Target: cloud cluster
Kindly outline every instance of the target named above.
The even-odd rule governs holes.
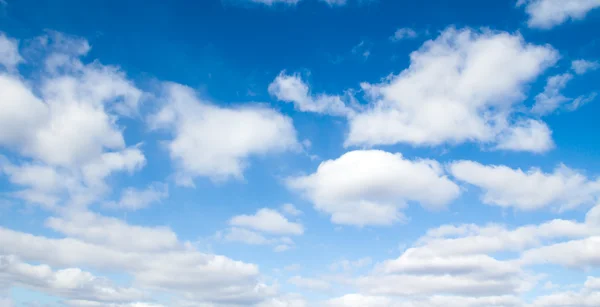
[[[600,1],[594,0],[519,0],[516,6],[525,6],[525,10],[529,17],[527,23],[530,28],[548,29],[561,24],[569,20],[581,20],[592,10],[600,7]]]
[[[344,104],[339,96],[322,94],[312,97],[307,85],[296,75],[280,74],[269,87],[271,93],[280,100],[294,103],[299,111],[347,116],[349,123],[349,131],[345,142],[345,146],[370,146],[406,143],[418,146],[430,146],[476,142],[505,150],[543,152],[552,148],[551,131],[544,122],[517,113],[518,106],[526,97],[526,86],[556,62],[559,56],[557,51],[547,45],[536,45],[525,42],[521,35],[488,30],[458,29],[449,27],[436,38],[428,41],[410,55],[410,66],[396,75],[390,75],[377,84],[362,83],[361,87],[369,102],[368,106],[357,106],[351,103]]]

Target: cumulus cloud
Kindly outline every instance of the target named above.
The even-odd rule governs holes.
[[[145,158],[138,147],[127,147],[120,127],[116,123],[117,116],[129,116],[136,113],[142,94],[117,66],[102,65],[99,61],[85,63],[79,58],[90,50],[87,41],[52,32],[34,39],[31,48],[39,49],[40,56],[31,59],[32,64],[40,66],[39,78],[28,80],[15,71],[0,72],[0,91],[3,95],[0,105],[3,111],[0,115],[0,145],[34,161],[16,165],[3,161],[3,169],[13,182],[27,188],[14,194],[28,201],[52,206],[60,199],[54,192],[67,189],[71,192],[87,190],[78,194],[83,198],[87,195],[99,195],[105,187],[103,180],[113,172],[137,170],[145,163]],[[9,50],[11,54],[19,52],[16,46]],[[43,182],[38,182],[36,175],[42,176]],[[3,36],[3,40],[14,41]]]
[[[576,207],[582,205],[594,205],[600,194],[600,180],[588,179],[584,174],[560,164],[552,173],[547,173],[535,168],[524,171],[520,169],[514,169],[501,165],[484,165],[471,161],[456,161],[449,166],[450,171],[455,178],[480,188],[483,192],[482,199],[483,203],[506,207],[512,207],[522,210],[535,210],[550,206],[554,206],[565,209]]]
[[[571,67],[574,72],[579,75],[585,74],[587,72],[595,70],[599,68],[600,68],[600,63],[596,61],[591,61],[581,59],[572,61],[572,63]]]
[[[310,112],[334,115],[347,115],[352,114],[353,110],[347,107],[340,96],[333,95],[321,94],[314,96],[310,93],[309,87],[298,74],[288,74],[281,72],[269,86],[268,90],[271,95],[282,101],[286,102],[293,103],[296,109],[303,112]]]
[[[150,117],[149,121],[151,126],[168,130],[174,137],[167,142],[167,147],[177,169],[177,182],[182,185],[193,186],[193,178],[203,176],[216,180],[225,180],[231,178],[243,179],[243,172],[249,164],[248,158],[293,150],[300,148],[291,118],[285,116],[273,110],[257,105],[229,108],[213,105],[199,99],[193,89],[177,84],[169,83],[164,85],[163,106],[159,112]]]
[[[390,76],[378,84],[362,83],[362,87],[372,101],[369,109],[350,118],[350,132],[344,144],[369,146],[402,143],[417,145],[435,145],[473,141],[485,143],[494,143],[499,135],[512,127],[511,118],[513,106],[525,99],[524,87],[538,76],[549,66],[556,62],[559,54],[551,47],[526,43],[520,35],[486,30],[480,32],[469,29],[447,28],[438,38],[425,42],[421,48],[410,55],[411,65],[399,74]]]
[[[440,209],[444,207],[459,195],[459,187],[445,176],[442,168],[437,161],[429,160],[407,160],[400,153],[395,154],[377,150],[359,150],[346,153],[337,159],[323,162],[314,173],[306,176],[287,178],[288,187],[300,193],[313,203],[315,208],[330,215],[333,223],[360,226],[371,225],[387,225],[401,220],[402,216],[399,210],[408,202],[416,202],[429,209]]]
[[[519,0],[516,6],[525,6],[525,10],[529,17],[527,22],[529,27],[533,28],[548,29],[561,24],[569,20],[580,20],[584,19],[588,12],[596,8],[600,7],[600,1],[596,0]]]
[[[498,144],[496,145],[496,149],[515,151],[527,151],[535,153],[543,153],[555,147],[554,143],[551,136],[552,132],[548,126],[540,120],[528,119],[518,121],[498,136]]]
[[[24,262],[42,263],[52,267],[64,267],[68,268],[89,267],[97,271],[111,272],[115,270],[123,274],[128,274],[140,289],[158,289],[172,293],[201,305],[205,303],[240,305],[257,303],[277,294],[274,287],[258,282],[259,272],[256,265],[235,261],[226,257],[198,252],[189,242],[179,241],[170,229],[130,225],[117,219],[99,216],[91,213],[82,213],[72,217],[53,217],[48,220],[47,225],[67,236],[59,238],[52,238],[33,235],[0,227],[0,244],[5,255],[14,255]],[[40,287],[40,291],[52,294],[52,288]],[[14,285],[14,280],[8,285]],[[105,297],[110,293],[104,293]]]
[[[146,295],[140,290],[132,288],[119,287],[114,285],[107,279],[97,277],[90,273],[77,268],[69,268],[54,271],[49,265],[32,265],[22,262],[17,256],[12,256],[0,255],[0,281],[28,287],[61,297],[65,297],[73,299],[98,301],[107,303],[114,302],[123,302],[140,300],[144,299]]]
[[[297,222],[292,222],[279,212],[275,210],[267,208],[262,208],[252,215],[240,215],[232,217],[229,221],[230,228],[216,233],[215,239],[230,242],[238,242],[251,245],[273,245],[274,252],[283,252],[293,248],[294,242],[288,235],[297,236],[304,234],[304,229],[303,225]],[[291,204],[282,205],[282,211],[286,210],[295,209]]]
[[[537,297],[531,305],[533,307],[548,307],[571,306],[587,307],[598,306],[600,303],[600,278],[597,278],[589,276],[583,286],[579,291],[573,291],[559,292]]]

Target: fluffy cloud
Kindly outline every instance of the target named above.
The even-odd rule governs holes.
[[[164,105],[161,110],[150,118],[150,124],[156,128],[165,128],[173,134],[174,138],[168,142],[167,147],[171,157],[177,168],[177,180],[180,185],[193,185],[193,178],[199,176],[206,176],[216,180],[223,180],[231,178],[242,178],[250,157],[283,152],[299,148],[294,127],[291,119],[273,110],[260,106],[247,106],[232,108],[225,108],[209,104],[199,99],[191,88],[176,84],[164,84]]]
[[[142,291],[132,288],[124,288],[113,285],[109,280],[97,277],[90,273],[81,270],[77,268],[70,268],[54,271],[48,265],[31,265],[23,262],[15,256],[6,256],[0,255],[0,280],[6,282],[31,288],[62,297],[73,299],[99,301],[108,303],[113,302],[121,302],[134,301],[144,299],[145,295]]]
[[[528,23],[529,27],[533,28],[548,29],[565,22],[570,19],[573,20],[580,20],[584,18],[588,12],[596,8],[600,7],[600,1],[596,0],[519,0],[517,5],[520,6],[525,5],[525,11],[529,16]]]
[[[428,160],[407,160],[400,153],[394,154],[377,150],[359,150],[346,153],[335,160],[329,160],[320,164],[316,172],[310,175],[291,178],[287,179],[287,184],[290,188],[299,192],[311,201],[317,210],[330,214],[332,223],[361,226],[368,225],[387,225],[402,219],[400,210],[407,202],[414,201],[429,209],[440,209],[459,195],[459,187],[444,176],[442,168],[436,161]]]
[[[291,222],[277,211],[266,208],[258,210],[255,215],[241,215],[233,217],[229,222],[231,226],[245,227],[272,234],[287,235],[299,235],[303,234],[304,230],[301,224]]]
[[[550,150],[555,146],[551,136],[552,133],[550,129],[544,122],[538,120],[529,119],[523,120],[517,122],[498,136],[498,143],[495,147],[498,149],[514,151],[527,151],[535,153],[541,153]]]
[[[102,193],[105,187],[103,180],[113,172],[137,170],[145,163],[145,159],[138,147],[126,147],[122,131],[116,122],[117,116],[129,116],[135,114],[142,94],[118,67],[103,65],[99,62],[83,63],[80,58],[91,49],[86,41],[50,31],[47,35],[34,39],[29,48],[39,50],[40,56],[29,60],[36,68],[40,66],[39,77],[29,81],[16,71],[0,72],[0,90],[3,94],[0,106],[4,111],[0,115],[0,145],[34,161],[15,166],[6,159],[2,160],[3,171],[9,176],[11,181],[26,188],[13,194],[30,202],[53,206],[60,198],[56,192],[78,193],[80,201],[85,198],[91,199]],[[16,45],[11,49],[4,48],[2,52],[17,53],[10,58],[20,58]],[[14,42],[3,37],[2,41]],[[12,60],[13,65],[19,61]]]
[[[276,294],[276,289],[258,281],[259,273],[256,265],[235,261],[223,256],[212,255],[199,252],[188,242],[179,241],[170,229],[135,226],[127,224],[122,221],[89,213],[81,213],[73,216],[55,217],[48,220],[48,226],[68,236],[61,238],[51,238],[24,233],[0,227],[0,242],[4,254],[17,256],[21,261],[40,263],[55,267],[67,267],[66,274],[74,273],[73,268],[84,266],[98,271],[128,274],[139,289],[148,289],[165,291],[194,302],[196,306],[204,304],[245,305],[258,303]],[[41,286],[38,282],[39,290],[48,293],[53,293],[53,285]],[[84,272],[76,271],[83,277],[90,277]],[[28,267],[30,269],[36,271],[43,267]],[[103,293],[105,299],[114,292]],[[14,285],[15,279],[10,279],[9,286]],[[101,300],[97,297],[92,303]]]
[[[298,74],[289,75],[282,71],[268,87],[269,93],[281,101],[293,103],[296,109],[303,112],[311,112],[334,115],[340,115],[342,116],[352,114],[353,110],[347,107],[340,96],[336,96],[324,94],[320,94],[315,97],[312,96],[309,90],[309,86],[304,82]]]
[[[304,234],[304,228],[302,224],[295,222],[291,222],[283,215],[279,212],[272,209],[264,208],[259,210],[253,215],[241,215],[235,216],[229,220],[230,228],[216,233],[215,239],[230,242],[238,242],[251,245],[273,245],[274,252],[283,252],[292,248],[294,244],[294,240],[284,235],[291,235],[296,236]],[[283,211],[292,209],[296,210],[290,203],[282,207]],[[293,213],[298,213],[294,210]]]
[[[416,38],[418,36],[417,32],[413,29],[409,28],[401,28],[397,30],[396,30],[394,34],[390,39],[393,41],[400,41],[400,40]]]
[[[471,161],[459,161],[451,164],[449,168],[453,176],[460,180],[481,188],[484,192],[482,197],[483,203],[507,207],[513,207],[523,210],[533,210],[551,206],[556,206],[562,208],[570,208],[587,204],[593,204],[597,201],[600,194],[600,181],[589,179],[584,175],[563,165],[556,168],[553,173],[545,173],[538,169],[533,168],[525,172],[520,169],[512,169],[506,166],[484,165]]]
[[[527,225],[511,229],[495,224],[485,226],[471,225],[444,225],[430,230],[397,258],[378,263],[372,271],[367,274],[345,282],[358,288],[360,292],[325,301],[324,306],[384,306],[405,307],[428,306],[512,306],[517,307],[530,306],[520,298],[538,284],[541,276],[527,269],[532,265],[551,263],[577,268],[596,267],[600,261],[597,242],[600,231],[600,204],[589,211],[584,221],[554,220],[536,225]],[[600,286],[598,279],[590,278],[581,292],[556,293],[546,297],[538,297],[531,306],[591,306],[595,296],[591,290]],[[506,259],[499,259],[494,256],[502,253]]]
[[[467,141],[494,143],[506,130],[511,128],[512,107],[525,98],[523,88],[557,60],[558,54],[552,47],[527,44],[520,35],[486,30],[479,32],[473,30],[448,28],[435,40],[428,41],[410,56],[410,67],[399,74],[388,77],[380,84],[362,84],[362,88],[372,100],[371,108],[350,118],[350,131],[345,145],[364,145],[371,146],[384,144],[407,143],[415,145],[438,145],[444,143],[461,143]],[[548,135],[530,134],[545,139],[549,139]],[[528,127],[521,125],[521,130]]]
[[[592,71],[597,69],[600,68],[600,63],[596,61],[589,61],[581,59],[579,60],[574,60],[572,63],[571,67],[574,72],[579,75],[584,74],[589,71]]]

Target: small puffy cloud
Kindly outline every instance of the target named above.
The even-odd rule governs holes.
[[[491,204],[503,207],[514,207],[521,210],[535,210],[550,206],[557,206],[561,208],[571,208],[581,205],[591,205],[595,203],[600,195],[600,180],[590,180],[584,175],[563,165],[558,166],[552,173],[547,173],[535,168],[524,171],[520,169],[514,169],[501,165],[484,165],[471,161],[459,161],[451,164],[449,168],[453,176],[457,179],[478,187],[483,190],[482,201],[487,204]]]
[[[400,41],[400,40],[416,38],[418,34],[414,29],[410,28],[401,28],[396,30],[394,34],[390,38],[390,40],[395,41]]]
[[[72,299],[100,301],[105,303],[142,300],[146,296],[143,292],[137,289],[133,288],[120,287],[112,284],[108,279],[97,277],[90,273],[77,268],[69,268],[54,271],[49,265],[33,265],[23,262],[17,256],[12,256],[0,255],[0,281],[14,284],[35,289],[51,294]]]
[[[572,61],[571,67],[574,72],[579,75],[585,74],[586,72],[595,70],[599,68],[600,68],[600,63],[596,61],[589,61],[581,59],[577,60]]]
[[[299,276],[294,276],[288,279],[288,283],[292,284],[300,288],[315,291],[327,291],[331,289],[331,285],[329,282],[319,279],[311,278],[307,278]]]
[[[333,223],[360,226],[371,225],[388,225],[403,219],[399,209],[403,207],[407,202],[414,201],[429,209],[439,209],[444,207],[459,195],[459,187],[445,176],[441,166],[436,161],[428,160],[408,160],[398,153],[394,154],[378,150],[359,150],[346,153],[335,160],[329,160],[321,163],[315,173],[310,175],[288,178],[287,183],[288,187],[299,192],[312,202],[317,210],[330,214]]]
[[[309,90],[309,86],[303,81],[299,74],[288,74],[281,72],[269,86],[268,89],[269,93],[281,101],[293,103],[296,109],[303,112],[310,112],[334,115],[347,115],[352,113],[353,111],[347,107],[340,96],[335,96],[324,94],[320,94],[313,97]]]
[[[173,138],[167,142],[167,147],[177,169],[177,182],[182,185],[193,186],[193,178],[200,176],[205,176],[215,180],[225,180],[231,178],[242,178],[250,157],[284,152],[301,148],[296,138],[296,133],[291,119],[273,110],[258,105],[229,108],[212,105],[200,100],[192,89],[181,85],[171,83],[164,85],[164,105],[160,111],[149,118],[150,125],[155,128],[165,128],[173,134]]]
[[[528,26],[532,28],[548,29],[561,24],[569,20],[580,20],[584,19],[588,12],[596,8],[600,7],[600,1],[596,0],[519,0],[516,6],[525,6],[525,10],[529,17],[528,21]]]
[[[496,145],[496,149],[515,151],[527,151],[535,153],[543,153],[555,147],[554,143],[551,137],[552,132],[548,126],[542,121],[531,119],[525,119],[517,122],[498,136],[498,144]]]
[[[303,226],[298,223],[291,222],[285,217],[277,211],[266,208],[258,210],[254,215],[239,215],[232,218],[229,222],[230,226],[245,227],[267,233],[282,235],[299,235],[303,234],[304,230]]]
[[[145,208],[154,203],[158,203],[164,198],[168,197],[168,185],[161,183],[153,183],[144,189],[128,188],[122,191],[120,199],[117,201],[105,203],[105,207],[116,209],[129,210],[133,211]]]
[[[390,76],[378,84],[363,83],[361,87],[371,101],[369,109],[349,117],[350,129],[345,146],[369,146],[405,143],[421,146],[433,146],[447,143],[454,144],[466,142],[497,143],[498,137],[514,126],[512,115],[516,104],[522,102],[525,97],[524,88],[558,59],[558,54],[551,46],[526,43],[521,35],[487,30],[480,30],[447,28],[437,39],[426,41],[422,47],[410,54],[410,66],[399,74]]]

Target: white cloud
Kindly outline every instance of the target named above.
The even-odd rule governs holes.
[[[96,62],[89,64],[83,64],[75,57],[71,57],[69,62],[60,66],[61,73],[47,71],[43,77],[38,89],[42,97],[36,97],[33,93],[33,89],[18,76],[4,74],[0,76],[0,87],[5,95],[2,101],[3,114],[1,127],[0,144],[14,148],[23,154],[52,165],[67,166],[80,165],[97,158],[106,150],[122,150],[125,146],[121,130],[115,123],[115,112],[123,111],[138,103],[141,93],[138,89],[134,87],[116,67],[104,66]]]
[[[518,121],[513,125],[508,128],[498,136],[498,144],[496,145],[496,149],[500,149],[514,151],[527,151],[535,153],[542,153],[554,148],[555,145],[551,137],[552,132],[548,126],[543,122],[538,120],[528,119]]]
[[[287,185],[292,189],[301,193],[313,203],[316,209],[331,215],[332,223],[361,226],[368,225],[387,225],[402,219],[399,209],[403,207],[406,202],[414,201],[429,209],[438,209],[442,208],[459,195],[459,187],[446,178],[441,167],[436,161],[428,160],[406,160],[400,153],[394,154],[377,150],[359,150],[346,153],[336,160],[329,160],[321,163],[316,172],[310,175],[292,178],[288,178]]]
[[[554,206],[566,209],[582,205],[590,205],[596,202],[600,193],[600,181],[589,179],[584,175],[563,165],[556,168],[553,173],[545,173],[538,169],[533,168],[525,172],[520,169],[512,169],[506,166],[498,165],[484,165],[470,161],[459,161],[451,164],[449,168],[453,176],[460,180],[483,189],[482,201],[487,204],[497,205],[503,207],[513,207],[523,210],[534,210],[550,206]]]
[[[554,293],[536,298],[531,305],[531,307],[563,307],[567,306],[588,307],[600,306],[600,286],[599,288],[600,278],[588,277],[582,288],[577,292],[571,291]]]
[[[115,218],[106,217],[86,211],[82,212],[74,211],[63,217],[51,217],[46,220],[46,226],[54,230],[70,237],[105,246],[108,246],[123,251],[148,251],[182,249],[181,245],[178,241],[176,234],[166,227],[158,227],[154,228],[148,227],[132,226],[127,224],[123,221]]]
[[[416,38],[418,35],[416,31],[414,29],[404,27],[406,28],[401,28],[396,30],[393,36],[389,38],[393,41],[400,41],[400,40]]]
[[[600,265],[600,236],[597,235],[588,237],[584,239],[567,241],[528,250],[522,254],[521,261],[526,264],[557,264],[571,268],[592,268]]]
[[[3,172],[9,176],[11,181],[26,188],[12,194],[29,202],[37,203],[51,207],[61,201],[61,194],[74,194],[70,201],[85,205],[107,190],[103,180],[114,172],[126,170],[131,172],[143,166],[146,160],[138,147],[127,147],[121,129],[117,124],[117,117],[135,115],[142,94],[118,67],[102,65],[99,61],[85,63],[79,58],[91,49],[85,40],[66,36],[56,32],[48,32],[48,34],[34,39],[29,47],[37,54],[26,63],[33,65],[35,78],[29,81],[15,71],[0,73],[0,91],[3,95],[0,105],[3,111],[0,115],[0,145],[33,161],[15,165],[6,160],[2,161]],[[11,58],[19,57],[17,49]]]
[[[130,210],[138,210],[149,206],[154,203],[159,203],[164,198],[168,197],[168,185],[161,183],[153,183],[143,190],[132,188],[128,188],[122,191],[120,199],[115,202],[109,202],[105,204],[105,207],[117,209]]]
[[[242,178],[250,157],[267,155],[273,153],[279,153],[301,148],[296,139],[296,133],[291,119],[273,110],[257,105],[232,108],[225,108],[209,104],[199,99],[191,88],[176,84],[165,84],[164,88],[165,92],[164,98],[165,104],[159,112],[150,118],[150,124],[156,128],[165,128],[171,131],[174,137],[167,145],[172,160],[176,163],[178,180],[179,184],[192,186],[194,177],[201,176],[207,176],[214,180],[225,180],[231,178]]]
[[[119,287],[114,285],[108,280],[104,278],[99,278],[88,272],[83,271],[77,268],[70,268],[53,271],[52,268],[46,265],[31,265],[23,262],[15,256],[0,255],[0,280],[6,282],[31,288],[62,297],[72,299],[92,300],[106,302],[113,302],[134,301],[143,299],[146,295],[139,289]]]
[[[557,109],[563,104],[571,99],[562,95],[561,92],[566,86],[569,81],[573,78],[573,75],[569,73],[564,73],[566,74],[562,74],[549,77],[542,93],[538,94],[535,98],[535,104],[532,109],[533,112],[539,114],[544,115],[549,113]]]
[[[538,76],[549,66],[556,62],[558,54],[552,47],[529,44],[518,34],[485,30],[479,32],[469,29],[448,28],[436,39],[425,42],[421,48],[410,55],[411,65],[399,74],[390,76],[379,84],[362,84],[363,89],[372,101],[370,109],[349,118],[351,129],[344,145],[360,145],[369,146],[402,143],[417,145],[439,145],[445,143],[460,143],[468,141],[494,143],[499,135],[511,127],[513,106],[525,98],[524,87]]]
[[[23,261],[45,264],[54,267],[64,267],[71,268],[84,267],[99,271],[117,272],[130,275],[137,288],[165,291],[194,302],[196,306],[206,304],[253,305],[273,296],[277,293],[273,287],[259,282],[259,271],[256,265],[235,261],[223,256],[202,253],[198,251],[188,242],[180,242],[169,229],[133,226],[115,219],[95,215],[82,221],[66,221],[62,218],[49,219],[49,225],[69,236],[62,238],[51,238],[19,232],[0,227],[0,244],[3,248],[3,253],[16,256]],[[52,293],[48,287],[37,290]],[[90,213],[84,215],[94,215]]]
[[[572,61],[572,63],[571,67],[574,72],[579,75],[585,74],[586,72],[595,70],[599,68],[600,68],[600,63],[596,61],[589,61],[581,59],[577,60]]]
[[[232,218],[228,223],[233,226],[246,227],[271,234],[288,235],[299,235],[303,234],[304,230],[303,226],[298,223],[291,222],[277,211],[266,208],[258,210],[255,215],[239,215]]]
[[[327,291],[331,289],[331,284],[321,279],[307,278],[299,276],[294,276],[288,279],[288,283],[292,284],[298,287],[314,291]]]
[[[352,110],[346,106],[340,96],[336,96],[324,94],[320,94],[314,97],[310,93],[308,85],[301,79],[300,75],[296,74],[289,75],[282,71],[268,87],[269,93],[281,101],[293,103],[296,109],[303,112],[311,112],[334,115],[345,115],[352,114]]]
[[[0,32],[0,65],[4,66],[9,71],[14,69],[19,63],[23,61],[23,59],[19,53],[18,48],[18,41],[14,39],[8,38],[4,33]]]
[[[596,8],[600,7],[600,1],[596,0],[519,0],[517,5],[520,6],[525,5],[525,11],[529,16],[528,23],[529,27],[533,28],[548,29],[561,24],[570,19],[573,20],[582,20],[586,16],[588,12]]]

